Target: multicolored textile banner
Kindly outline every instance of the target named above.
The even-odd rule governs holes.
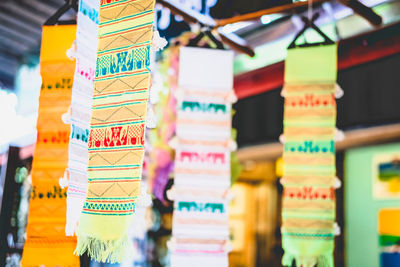
[[[177,128],[173,196],[174,194],[174,207],[172,237],[170,243],[172,267],[197,266],[216,266],[221,267],[228,266],[229,237],[228,220],[228,201],[227,196],[231,179],[230,160],[232,92],[233,72],[233,53],[229,51],[199,48],[181,47],[180,56],[179,86],[181,91],[177,97]]]
[[[133,216],[137,199],[140,193],[140,186],[144,149],[144,134],[149,85],[150,81],[150,47],[152,38],[155,0],[106,0],[101,0],[99,16],[99,36],[90,128],[88,147],[89,151],[88,179],[89,185],[78,228],[78,243],[76,251],[81,256],[86,250],[91,258],[101,262],[121,262],[130,252],[129,242],[127,232]]]
[[[66,57],[66,52],[76,38],[76,26],[72,25],[62,26],[44,26],[43,30],[41,50],[41,66],[42,84],[39,102],[39,114],[37,124],[38,136],[33,160],[32,181],[33,186],[29,209],[29,214],[27,230],[27,238],[24,249],[21,266],[79,266],[79,257],[72,255],[76,244],[76,239],[71,237],[65,237],[66,191],[61,189],[59,185],[59,178],[63,176],[68,160],[68,145],[70,130],[70,126],[63,123],[61,119],[62,114],[67,110],[70,103],[75,66],[75,62]]]
[[[285,65],[285,85],[283,91],[285,97],[284,110],[284,150],[283,154],[284,172],[282,183],[284,187],[282,219],[282,244],[285,252],[281,263],[285,266],[291,266],[294,260],[297,266],[310,267],[333,267],[334,238],[335,232],[335,179],[336,175],[335,160],[335,146],[334,142],[336,118],[336,102],[335,97],[337,66],[337,45],[302,48],[289,49]]]
[[[79,217],[81,213],[85,199],[88,183],[87,177],[88,157],[88,150],[89,128],[91,112],[91,106],[96,65],[97,38],[98,24],[98,15],[100,4],[100,0],[80,0],[77,18],[76,51],[75,55],[76,61],[76,66],[72,93],[70,115],[71,133],[69,143],[69,155],[67,172],[69,175],[67,197],[67,214],[66,233],[68,237],[74,235],[78,225]]]

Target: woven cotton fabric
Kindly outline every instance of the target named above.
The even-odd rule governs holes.
[[[81,213],[85,199],[88,183],[87,176],[89,128],[91,112],[91,106],[96,64],[97,39],[98,23],[98,16],[100,4],[100,0],[80,0],[77,18],[76,51],[76,66],[72,91],[70,114],[71,132],[69,143],[68,173],[69,178],[67,194],[67,213],[66,234],[69,236],[74,235],[78,225],[79,217]]]
[[[73,42],[76,35],[76,26],[70,25],[63,26],[44,26],[43,31],[41,51],[41,68],[42,84],[39,102],[39,112],[37,124],[38,137],[33,159],[32,180],[32,192],[29,207],[29,213],[27,231],[27,238],[24,248],[21,266],[79,266],[79,258],[72,254],[76,245],[76,239],[71,237],[65,237],[66,190],[60,188],[58,180],[62,177],[67,166],[68,158],[68,146],[70,127],[62,122],[61,117],[70,104],[75,65],[75,62],[67,58],[66,52]]]
[[[284,186],[282,220],[282,243],[285,253],[282,262],[284,266],[292,266],[292,262],[296,261],[296,266],[311,267],[333,267],[335,204],[335,193],[334,184],[336,175],[334,138],[336,119],[336,101],[334,97],[336,77],[336,45],[319,47],[297,48],[288,51],[285,69],[285,85],[283,90],[285,95],[284,112],[284,151],[283,155],[284,171],[282,182]]]
[[[80,255],[86,251],[92,259],[103,262],[122,262],[129,250],[129,242],[127,233],[139,194],[144,150],[144,134],[146,115],[146,109],[150,79],[150,47],[152,35],[154,12],[154,0],[136,0],[102,1],[100,5],[99,20],[99,35],[90,127],[90,131],[88,144],[89,152],[88,178],[89,184],[83,210],[79,221],[78,234],[78,243],[76,251]]]
[[[229,96],[233,90],[231,86],[233,77],[229,72],[232,67],[232,52],[207,49],[181,47],[180,62],[179,84],[181,91],[177,106],[177,142],[175,155],[174,184],[174,208],[171,247],[171,267],[198,266],[210,266],[221,267],[228,266],[229,237],[228,220],[228,203],[227,195],[230,185],[231,176],[230,169],[231,109],[231,102]],[[221,57],[223,64],[222,73],[227,67],[228,71],[227,75],[213,76],[209,75],[201,81],[192,80],[190,75],[198,75],[194,62],[198,62],[200,68],[207,69],[214,58],[213,56]],[[201,64],[195,55],[207,60]],[[211,67],[208,72],[217,71]]]

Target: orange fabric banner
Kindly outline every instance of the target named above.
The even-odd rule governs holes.
[[[38,135],[34,154],[32,174],[32,192],[30,202],[26,241],[21,264],[23,266],[79,266],[79,258],[73,254],[76,244],[76,238],[65,236],[66,210],[66,190],[60,188],[59,180],[63,175],[67,166],[68,156],[68,146],[70,130],[70,125],[65,125],[61,119],[62,114],[66,113],[70,104],[72,84],[75,66],[75,62],[67,58],[66,51],[71,47],[76,35],[76,25],[61,25],[59,26],[43,26],[41,54],[41,68],[42,84],[39,102],[39,114],[37,124]]]

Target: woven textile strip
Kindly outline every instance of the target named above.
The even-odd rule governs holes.
[[[144,147],[144,132],[146,116],[146,107],[150,80],[149,59],[154,13],[154,0],[123,0],[117,1],[101,0],[99,16],[99,38],[94,86],[89,140],[88,144],[89,152],[88,178],[89,184],[86,199],[79,222],[78,233],[78,243],[76,251],[79,255],[87,251],[92,259],[103,262],[121,262],[129,249],[127,231],[135,210],[135,204],[140,193],[140,185]]]
[[[60,188],[58,181],[67,166],[68,156],[68,146],[70,127],[62,122],[61,117],[70,104],[71,92],[75,66],[75,62],[67,58],[66,52],[73,42],[76,35],[76,26],[67,25],[63,26],[44,26],[43,31],[41,51],[41,67],[42,85],[39,103],[39,114],[37,124],[38,136],[33,161],[32,180],[33,188],[30,202],[26,241],[23,253],[22,266],[79,266],[79,258],[72,254],[76,245],[76,238],[66,237],[64,232],[66,207],[66,192]]]
[[[229,97],[232,91],[232,68],[233,54],[228,51],[183,47],[180,51],[180,61],[179,86],[182,91],[177,104],[177,143],[175,162],[174,193],[175,197],[174,208],[171,247],[171,267],[202,266],[228,267],[228,244],[229,240],[228,217],[228,201],[226,197],[230,186],[230,159],[231,119],[231,103]]]
[[[335,204],[335,193],[334,184],[336,175],[334,138],[336,119],[336,102],[334,94],[335,90],[336,75],[337,49],[336,45],[289,49],[285,65],[285,85],[283,91],[285,96],[284,111],[284,151],[283,155],[284,171],[282,182],[284,186],[282,220],[282,242],[285,253],[282,262],[284,266],[291,266],[294,259],[297,266],[310,267],[333,267]]]
[[[67,195],[67,214],[66,233],[69,237],[75,233],[86,196],[87,186],[88,149],[87,145],[89,137],[89,128],[91,112],[91,106],[96,63],[98,20],[99,0],[80,0],[79,5],[77,24],[76,45],[76,66],[72,91],[71,106],[71,133],[69,143],[69,154],[68,167],[69,179]]]

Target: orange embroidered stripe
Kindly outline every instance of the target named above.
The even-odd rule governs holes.
[[[102,22],[101,26],[105,25],[104,26],[106,27],[112,25],[117,24],[121,22],[125,22],[130,20],[134,20],[141,17],[150,15],[154,15],[154,11],[149,11],[151,12],[148,12],[144,14],[138,16],[128,17],[125,18],[114,22],[109,23],[105,22]]]
[[[114,74],[98,77],[101,81],[102,80],[109,78],[115,78],[119,76],[131,75],[135,74],[146,73],[149,71],[146,69],[142,69],[144,70],[139,70],[131,72],[124,72],[116,74]],[[95,82],[96,83],[98,80],[95,81]]]
[[[118,49],[115,49],[111,51],[105,52],[100,52],[99,50],[98,54],[102,56],[110,54],[113,54],[129,50],[140,47],[147,46],[149,45],[149,42],[143,42],[145,43],[129,46]]]
[[[139,27],[135,29],[131,29],[124,31],[123,31],[116,33],[108,35],[100,36],[99,39],[101,39],[114,36],[118,35],[119,36],[125,33],[130,33],[134,31],[148,27],[152,27],[152,25],[144,25],[146,26]]]
[[[107,106],[123,104],[129,103],[136,104],[135,102],[143,101],[147,101],[147,98],[143,98],[145,99],[140,99],[128,100],[115,102],[111,102],[104,104],[93,105],[92,107],[96,108],[99,107],[107,107]]]

